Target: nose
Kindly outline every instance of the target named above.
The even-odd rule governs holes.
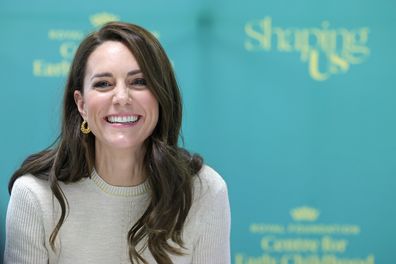
[[[129,104],[131,100],[130,89],[124,85],[121,84],[116,86],[114,90],[113,101],[114,104],[118,104],[123,105]]]

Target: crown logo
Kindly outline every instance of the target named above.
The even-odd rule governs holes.
[[[291,210],[290,213],[294,221],[316,221],[319,216],[320,212],[316,209],[311,207],[305,206],[301,207],[299,207]]]
[[[101,13],[95,14],[91,16],[90,15],[90,20],[91,24],[95,27],[98,27],[103,25],[107,23],[112,21],[116,21],[120,20],[119,16],[105,12],[103,12]]]

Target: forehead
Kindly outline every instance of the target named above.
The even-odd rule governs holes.
[[[135,70],[140,68],[134,56],[130,50],[126,46],[120,42],[114,41],[106,41],[97,47],[91,54],[88,58],[86,75],[88,76],[95,73],[103,71],[128,71]]]

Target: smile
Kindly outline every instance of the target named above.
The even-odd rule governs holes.
[[[136,123],[140,118],[141,117],[136,115],[132,115],[130,116],[110,116],[106,117],[107,122],[115,124],[114,123],[128,124],[126,123]]]

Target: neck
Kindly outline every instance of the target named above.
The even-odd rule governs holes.
[[[118,186],[135,186],[141,184],[146,178],[146,172],[143,161],[145,152],[143,149],[124,149],[126,150],[112,149],[96,143],[95,167],[101,178],[111,185]]]

